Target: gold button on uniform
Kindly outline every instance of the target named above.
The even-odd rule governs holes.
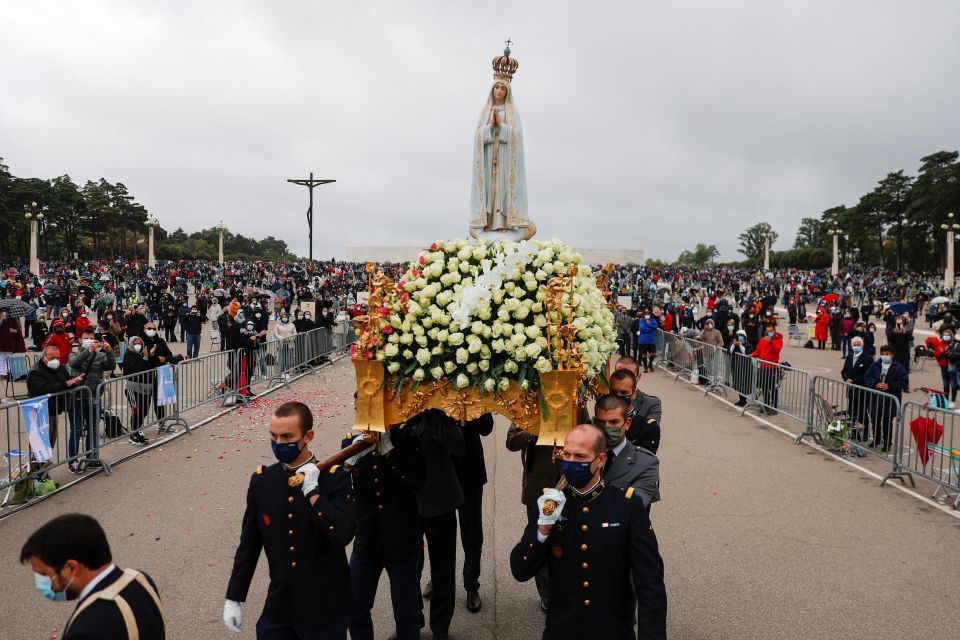
[[[582,525],[581,526],[581,531],[585,531],[584,532],[588,530],[588,525],[584,524]]]
[[[294,552],[295,551],[295,547],[293,546],[292,545],[289,549],[290,552]]]
[[[585,544],[581,544],[580,549],[581,547],[581,551],[586,551],[588,548],[587,544],[583,543]]]
[[[378,505],[378,510],[381,510],[381,512],[384,508],[385,507],[381,504],[382,505]]]
[[[589,507],[587,506],[583,506],[582,511],[584,513],[589,513]]]
[[[288,534],[289,536],[293,536],[294,535],[294,531],[292,530],[288,530]]]
[[[589,606],[591,603],[589,599],[585,599],[584,602],[584,606]]]
[[[590,584],[589,581],[584,581],[582,584],[583,588],[589,588]]]
[[[293,561],[290,566],[292,567],[290,568],[296,568],[297,564],[295,561]]]
[[[581,566],[583,570],[584,570],[588,569],[589,565],[588,563],[584,562],[583,562]]]
[[[294,497],[293,496],[289,496],[288,498],[288,502],[291,503],[294,501]]]
[[[294,517],[295,516],[291,513],[289,514],[288,515],[288,520],[292,520]]]

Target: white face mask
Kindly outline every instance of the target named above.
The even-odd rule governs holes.
[[[52,370],[56,371],[60,366],[61,362],[58,358],[54,358],[54,359],[47,361],[46,365]]]
[[[147,329],[145,332],[147,336],[152,337],[154,337],[156,334],[156,330],[152,329]]]
[[[138,343],[136,344],[134,344],[132,348],[133,348],[134,351],[139,352],[142,350],[143,346],[142,344]]]
[[[93,344],[94,340],[90,338],[86,338],[82,339],[81,344],[83,349],[87,349],[88,348]]]

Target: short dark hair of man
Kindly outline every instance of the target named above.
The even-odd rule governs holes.
[[[610,378],[611,382],[615,380],[620,381],[625,380],[629,380],[633,387],[636,388],[637,376],[631,371],[627,369],[618,369],[611,374]]]
[[[623,355],[618,358],[616,362],[616,366],[626,366],[639,367],[639,363],[634,357],[627,355]]]
[[[588,431],[594,435],[594,442],[591,449],[595,456],[597,456],[607,451],[606,440],[604,432],[598,427],[592,424],[586,423],[575,426],[571,431]]]
[[[624,420],[627,417],[630,404],[626,399],[614,394],[608,394],[599,398],[596,403],[594,409],[595,414],[598,410],[608,411],[620,411]]]
[[[89,327],[81,331],[81,337],[89,335],[90,337],[95,336],[95,330],[91,327]]]
[[[880,353],[887,353],[892,355],[894,352],[894,350],[892,346],[888,344],[884,344],[880,349]]]
[[[112,560],[110,548],[104,531],[96,519],[84,514],[71,513],[59,516],[40,527],[25,541],[20,554],[20,562],[25,563],[35,556],[58,572],[62,569],[66,562],[71,559],[90,569],[96,569],[109,564]]]
[[[293,416],[297,416],[301,427],[301,434],[305,434],[313,428],[313,418],[312,413],[308,406],[301,402],[297,401],[289,401],[282,404],[274,411],[274,415],[281,418]]]

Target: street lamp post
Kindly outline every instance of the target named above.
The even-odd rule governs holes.
[[[36,276],[40,276],[39,257],[39,228],[44,218],[43,209],[39,207],[37,202],[31,202],[29,206],[24,206],[25,213],[24,218],[30,222],[30,242],[29,269],[31,273]]]
[[[219,224],[216,228],[218,232],[219,236],[218,249],[218,261],[221,266],[224,262],[223,238],[225,229],[222,220],[220,220]]]
[[[770,254],[770,241],[772,237],[772,234],[766,231],[763,236],[764,238],[764,270],[769,272],[770,266],[770,260],[769,262]]]
[[[955,272],[954,265],[954,244],[955,232],[960,229],[960,225],[955,220],[954,213],[947,213],[948,222],[941,225],[941,229],[947,231],[946,258],[946,264],[944,276],[944,287],[949,290],[954,289],[954,276]]]
[[[832,236],[832,257],[831,276],[837,276],[839,272],[839,239],[842,234],[842,230],[837,227],[827,231],[827,233]]]
[[[151,269],[155,268],[156,262],[154,252],[154,229],[159,223],[155,217],[149,217],[145,223],[148,228],[148,267]]]

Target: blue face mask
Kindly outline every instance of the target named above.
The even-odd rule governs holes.
[[[589,461],[561,461],[561,466],[562,474],[573,488],[581,488],[587,485],[593,477],[594,473],[591,469],[591,465],[596,459]]]
[[[302,438],[299,441],[288,443],[278,443],[271,440],[271,447],[276,458],[281,462],[289,464],[296,460],[301,453],[301,449],[298,445]]]
[[[62,591],[58,592],[54,591],[52,585],[52,578],[35,572],[35,587],[37,592],[45,598],[54,602],[62,602],[67,601],[66,589],[72,584],[73,578],[69,581]]]
[[[862,346],[855,345],[851,347],[854,354],[858,354],[862,352]]]
[[[890,364],[892,361],[892,356],[888,355],[881,355],[881,360],[883,364]]]

